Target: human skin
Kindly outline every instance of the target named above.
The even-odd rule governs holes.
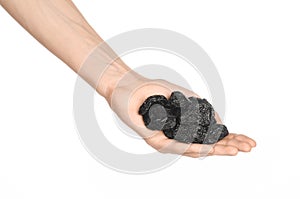
[[[168,139],[161,131],[151,131],[145,127],[142,118],[138,113],[138,109],[145,99],[152,95],[159,94],[164,95],[168,98],[173,91],[181,91],[187,96],[195,96],[200,97],[196,93],[164,80],[156,80],[148,79],[136,73],[119,58],[115,58],[115,54],[84,18],[72,1],[68,0],[0,0],[0,3],[5,10],[36,39],[50,51],[70,67],[73,71],[77,73],[91,85],[95,88],[97,92],[105,98],[112,109],[125,123],[143,137],[146,143],[162,153],[171,153],[183,155],[191,157],[198,157],[208,155],[236,155],[239,151],[248,152],[257,145],[254,140],[244,135],[231,133],[222,140],[213,145],[191,144],[180,143],[172,139]],[[99,63],[97,73],[99,74],[95,76],[95,72],[88,68],[82,67],[91,61],[91,52],[95,53],[97,57],[92,62],[99,60],[103,61],[103,65]],[[222,122],[216,113],[216,120],[220,123]],[[98,47],[102,43],[105,48]]]

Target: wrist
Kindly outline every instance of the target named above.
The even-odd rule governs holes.
[[[87,55],[80,67],[78,74],[98,92],[102,96],[107,99],[111,94],[118,82],[127,72],[131,70],[118,56],[106,42],[102,42],[93,49]]]
[[[125,74],[131,70],[126,64],[119,59],[110,64],[103,72],[97,83],[96,90],[100,95],[107,99],[109,99],[113,91],[117,85],[120,80],[125,76]]]

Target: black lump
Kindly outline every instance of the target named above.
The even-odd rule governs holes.
[[[225,125],[216,123],[214,110],[211,104],[205,99],[193,97],[186,98],[180,91],[173,91],[169,99],[162,95],[155,95],[148,97],[140,107],[138,113],[142,115],[145,126],[149,129],[154,130],[162,130],[166,136],[171,139],[174,139],[181,142],[188,143],[213,144],[222,139],[229,134]]]

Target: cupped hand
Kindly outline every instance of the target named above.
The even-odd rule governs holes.
[[[230,156],[238,154],[239,151],[244,152],[250,152],[252,148],[256,146],[256,142],[252,139],[244,135],[231,133],[221,140],[216,143],[211,145],[191,143],[192,144],[182,143],[175,140],[167,138],[162,131],[155,131],[147,129],[143,121],[142,116],[138,114],[139,107],[149,96],[156,95],[163,95],[168,99],[173,91],[180,91],[188,97],[192,96],[199,97],[196,93],[187,89],[164,80],[158,79],[154,80],[146,78],[132,71],[128,71],[116,85],[111,94],[106,99],[112,109],[118,116],[121,120],[141,136],[146,142],[148,144],[158,151],[164,153],[169,153],[182,155],[192,157],[198,157],[214,155],[228,155]],[[217,113],[216,116],[217,123],[222,123]]]

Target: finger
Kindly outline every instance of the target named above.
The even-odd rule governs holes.
[[[216,144],[214,146],[214,153],[213,151],[212,155],[226,155],[233,156],[237,155],[238,151],[238,149],[236,147],[228,145]]]
[[[199,153],[200,152],[193,152],[187,153],[189,152],[182,153],[182,151],[177,151],[176,149],[168,151],[171,153],[174,153],[189,157],[196,158],[207,156],[216,155],[229,156],[233,156],[237,155],[238,151],[238,150],[235,146],[217,144],[213,146],[209,152],[203,152],[203,151]],[[203,147],[196,146],[192,148],[198,148],[203,149]]]
[[[240,151],[247,152],[251,151],[252,146],[247,142],[237,140],[234,136],[234,138],[228,139],[224,139],[219,141],[218,144],[226,145],[230,145],[235,147],[239,149]]]
[[[239,134],[235,136],[235,140],[236,138],[237,140],[249,143],[251,146],[251,147],[255,147],[256,145],[255,139],[254,141],[252,138],[251,138],[247,136],[240,134]]]
[[[234,139],[229,140],[227,143],[227,145],[230,145],[235,147],[238,148],[239,151],[247,152],[251,151],[251,147],[252,148],[250,144],[246,142],[240,141],[234,138]]]

